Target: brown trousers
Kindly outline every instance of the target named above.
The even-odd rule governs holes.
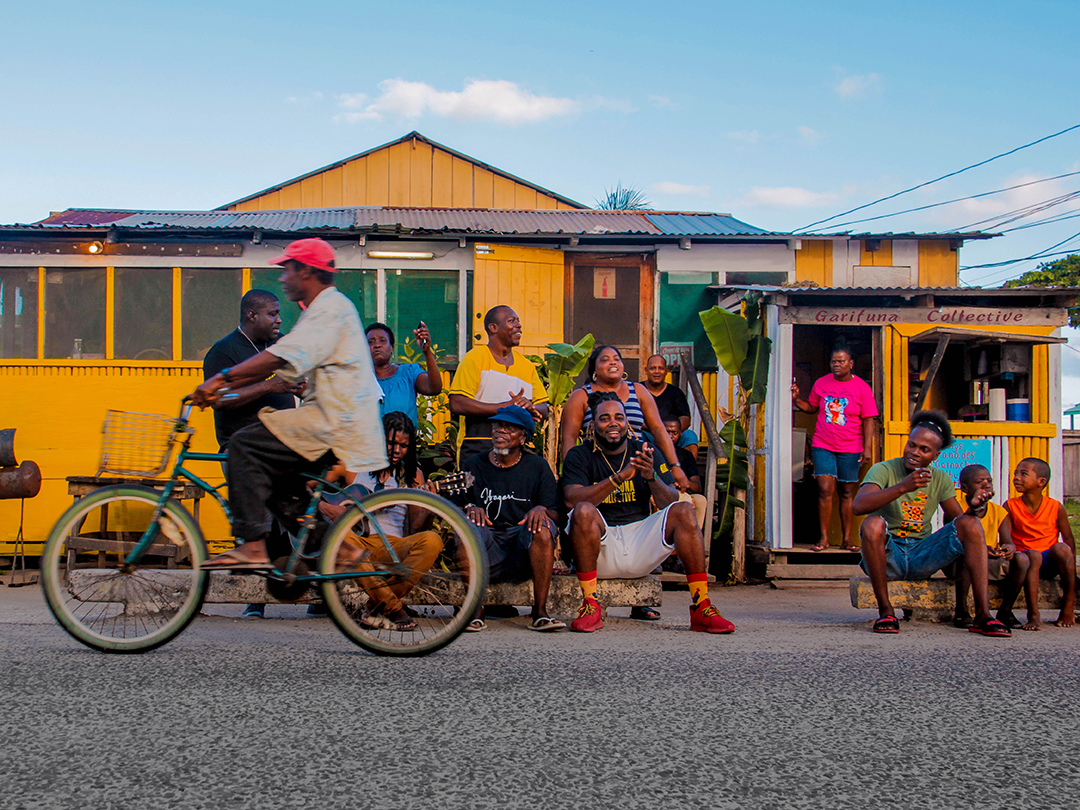
[[[393,613],[403,608],[401,599],[413,589],[421,577],[430,570],[443,547],[442,539],[434,532],[426,531],[399,538],[387,536],[396,554],[410,573],[407,577],[361,577],[356,580],[368,593],[374,605],[382,604],[384,612]],[[373,571],[391,564],[390,557],[381,538],[377,535],[362,537],[351,535],[346,542],[361,551],[369,551],[369,557],[355,567],[357,571]]]

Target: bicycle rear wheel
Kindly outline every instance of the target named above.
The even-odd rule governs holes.
[[[117,485],[100,488],[79,500],[60,517],[46,542],[41,562],[41,575],[47,606],[63,628],[81,643],[101,651],[123,653],[148,651],[167,642],[184,630],[200,610],[207,588],[208,574],[198,569],[206,557],[205,541],[192,515],[175,500],[167,501],[157,523],[157,534],[148,550],[136,564],[125,564],[125,558],[148,529],[161,493],[139,485]]]
[[[391,489],[367,497],[337,520],[328,533],[320,563],[320,575],[336,577],[321,583],[323,598],[334,624],[351,640],[377,655],[422,656],[448,645],[465,629],[484,597],[488,575],[486,554],[464,514],[446,499],[418,489]],[[388,509],[406,507],[410,516],[409,536],[388,539],[401,563],[394,564],[375,524],[386,526]],[[415,627],[404,629],[391,617],[405,609]],[[384,572],[377,576],[369,574],[373,571]]]

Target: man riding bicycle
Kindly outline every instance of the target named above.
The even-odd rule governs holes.
[[[272,570],[266,543],[275,514],[289,530],[296,527],[310,499],[302,473],[320,474],[338,459],[353,472],[380,470],[387,466],[386,448],[378,410],[382,392],[373,371],[369,348],[355,307],[334,285],[334,249],[322,239],[312,238],[295,241],[270,263],[284,267],[280,280],[287,297],[305,309],[293,330],[268,349],[206,380],[193,394],[194,405],[204,407],[247,386],[258,384],[275,373],[289,381],[308,380],[300,407],[287,410],[263,409],[257,422],[234,433],[228,445],[228,486],[237,548],[204,562],[203,569]]]

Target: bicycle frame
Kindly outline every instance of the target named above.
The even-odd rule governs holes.
[[[224,463],[227,459],[227,454],[192,452],[190,446],[195,431],[189,426],[189,418],[193,406],[189,397],[185,397],[176,424],[173,440],[181,443],[170,477],[166,482],[148,527],[136,545],[124,558],[124,564],[132,565],[136,564],[153,544],[160,530],[159,522],[166,504],[181,481],[188,481],[211,495],[221,507],[231,525],[232,515],[228,501],[219,491],[226,483],[214,487],[184,466],[187,461],[213,462]],[[372,524],[379,535],[393,564],[385,570],[343,572],[329,575],[311,574],[299,576],[294,575],[308,537],[316,523],[316,512],[325,487],[342,494],[342,488],[322,477],[304,473],[303,477],[315,482],[311,499],[301,521],[301,527],[284,571],[273,570],[253,572],[267,578],[280,579],[287,583],[331,581],[366,576],[389,576],[400,572],[395,569],[401,562],[378,521],[359,503],[354,501],[337,520],[350,517],[352,512],[357,511]]]

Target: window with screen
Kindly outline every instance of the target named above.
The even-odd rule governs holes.
[[[340,270],[335,275],[335,283],[339,291],[346,295],[352,302],[356,308],[363,326],[378,320],[377,275],[376,270]]]
[[[38,270],[34,268],[0,269],[0,358],[37,358],[38,309]]]
[[[403,345],[421,320],[427,324],[434,344],[438,347],[443,363],[458,363],[459,274],[455,271],[405,270],[386,270],[386,322],[395,332],[399,345]]]
[[[101,359],[105,357],[106,309],[106,269],[50,269],[46,273],[45,310],[45,358]]]
[[[118,359],[149,360],[172,360],[172,268],[115,268],[114,274],[114,356]]]
[[[182,360],[202,360],[212,345],[238,326],[242,283],[241,270],[197,269],[184,268],[182,272],[181,304],[182,322]]]

